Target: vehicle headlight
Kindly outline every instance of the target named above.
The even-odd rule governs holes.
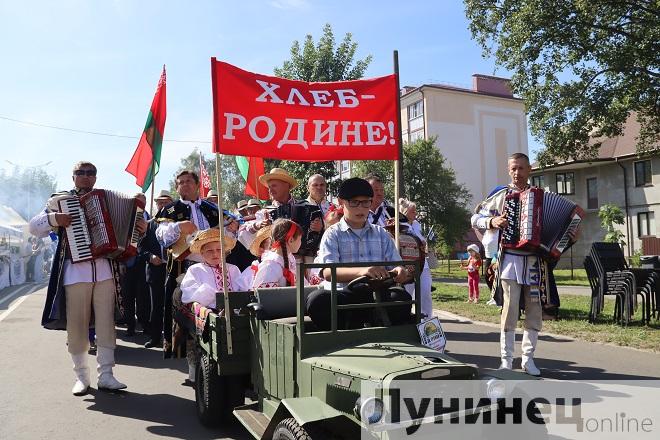
[[[490,378],[486,383],[486,393],[488,397],[492,400],[494,400],[506,397],[506,386],[505,382],[499,379],[495,378]]]
[[[383,416],[383,403],[381,399],[374,397],[370,397],[365,399],[359,398],[356,402],[354,410],[357,416],[366,424],[373,424],[379,422]]]

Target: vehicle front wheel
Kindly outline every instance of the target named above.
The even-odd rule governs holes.
[[[203,353],[199,358],[197,369],[195,388],[195,393],[197,408],[197,413],[200,420],[205,426],[216,427],[221,423],[223,418],[222,409],[222,398],[224,394],[222,388],[222,379],[216,372],[213,363],[209,358],[207,354]]]
[[[299,425],[297,421],[293,418],[288,418],[283,420],[276,426],[272,439],[275,440],[313,440],[311,436],[307,432],[304,428]]]

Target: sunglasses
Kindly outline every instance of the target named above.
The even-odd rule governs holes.
[[[96,170],[92,170],[88,169],[89,170],[75,170],[73,174],[76,176],[87,176],[92,177],[96,176],[97,172]]]
[[[370,199],[366,199],[368,200],[348,200],[348,206],[354,208],[360,206],[366,208],[370,208],[372,204],[372,200]]]

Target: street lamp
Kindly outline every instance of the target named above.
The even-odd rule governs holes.
[[[12,162],[12,161],[5,159],[5,161],[11,165],[18,167],[22,167],[26,169],[32,169],[31,176],[29,182],[27,202],[27,213],[28,217],[32,215],[31,208],[31,195],[32,183],[35,177],[36,171],[38,169],[46,166],[52,163],[52,160],[42,164],[29,166],[23,166]]]

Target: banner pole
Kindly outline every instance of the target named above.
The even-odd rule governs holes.
[[[395,186],[394,190],[395,194],[395,242],[398,251],[399,248],[399,234],[400,236],[399,220],[400,216],[399,211],[399,199],[402,193],[403,177],[403,143],[401,125],[401,111],[400,92],[399,71],[398,50],[393,50],[393,64],[396,86],[395,94],[397,111],[396,114],[398,125],[398,130],[396,134],[398,138],[398,159],[394,163],[394,170]]]
[[[216,153],[215,161],[216,169],[216,180],[218,196],[218,205],[219,215],[218,226],[220,233],[220,243],[222,259],[221,260],[222,280],[225,318],[226,324],[227,348],[227,352],[229,355],[233,354],[233,349],[231,325],[231,314],[232,312],[229,306],[229,302],[227,286],[227,273],[224,242],[224,237],[225,233],[224,226],[224,217],[222,184],[220,161],[220,154]]]

